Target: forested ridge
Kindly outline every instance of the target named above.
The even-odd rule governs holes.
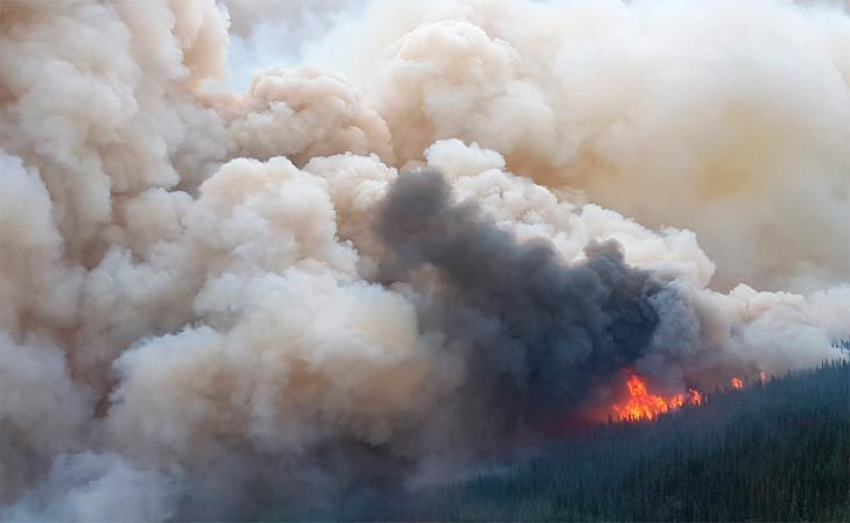
[[[267,521],[611,521],[850,521],[850,363],[836,360],[811,370],[769,377],[763,385],[756,381],[741,390],[719,389],[705,395],[707,400],[700,406],[688,406],[650,422],[611,422],[578,436],[564,437],[558,444],[515,466],[493,463],[492,471],[444,486],[390,495],[356,493],[307,512],[276,511],[262,518]]]
[[[508,473],[485,476],[443,487],[422,495],[391,517],[428,521],[556,520],[561,521],[850,521],[850,364],[830,361],[816,370],[771,378],[767,383],[740,390],[716,391],[703,406],[684,409],[650,423],[613,423],[581,438],[565,441],[554,450]]]

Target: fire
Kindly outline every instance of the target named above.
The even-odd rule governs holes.
[[[626,386],[629,396],[628,400],[619,404],[615,404],[613,408],[618,420],[629,421],[654,420],[660,415],[679,408],[687,404],[700,405],[703,400],[702,394],[693,389],[689,389],[687,395],[679,394],[666,398],[650,393],[647,388],[645,381],[635,374],[631,373],[626,382]]]
[[[734,376],[731,380],[731,384],[732,388],[737,389],[742,389],[743,387],[743,381],[739,378]]]
[[[689,389],[689,402],[694,405],[701,405],[703,402],[703,397],[701,393],[694,389]]]

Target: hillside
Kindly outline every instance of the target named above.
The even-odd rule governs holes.
[[[850,521],[850,364],[829,363],[816,370],[774,378],[764,385],[742,390],[716,392],[704,406],[688,408],[650,423],[613,424],[579,439],[575,439],[509,473],[483,477],[431,491],[389,517],[427,521],[554,520],[565,521],[613,520],[621,521]]]

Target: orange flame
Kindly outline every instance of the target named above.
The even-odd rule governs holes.
[[[703,402],[703,397],[701,393],[694,389],[689,389],[689,403],[696,405],[701,405]]]
[[[618,420],[629,421],[654,420],[660,415],[682,407],[687,403],[697,405],[701,404],[703,400],[702,395],[694,389],[689,389],[687,397],[681,393],[667,398],[649,393],[645,381],[635,374],[630,374],[626,382],[626,386],[629,396],[628,400],[619,404],[612,406]]]
[[[766,376],[764,372],[760,372],[759,375],[759,380],[762,385],[764,385],[766,382]]]
[[[734,376],[731,380],[731,386],[735,389],[742,389],[743,387],[743,381],[739,378]]]

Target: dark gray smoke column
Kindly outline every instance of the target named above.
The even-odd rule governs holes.
[[[411,280],[412,269],[430,267],[439,273],[437,290],[421,290],[428,298],[421,311],[423,324],[443,331],[448,337],[448,345],[464,354],[469,375],[462,396],[474,395],[515,418],[531,421],[574,408],[592,386],[635,361],[645,351],[659,319],[648,298],[660,289],[646,272],[625,265],[620,245],[614,241],[586,246],[587,261],[569,267],[559,261],[551,246],[543,241],[519,242],[487,220],[473,203],[453,203],[448,186],[439,172],[425,170],[402,175],[389,193],[376,228],[391,251],[382,267],[385,280]]]

